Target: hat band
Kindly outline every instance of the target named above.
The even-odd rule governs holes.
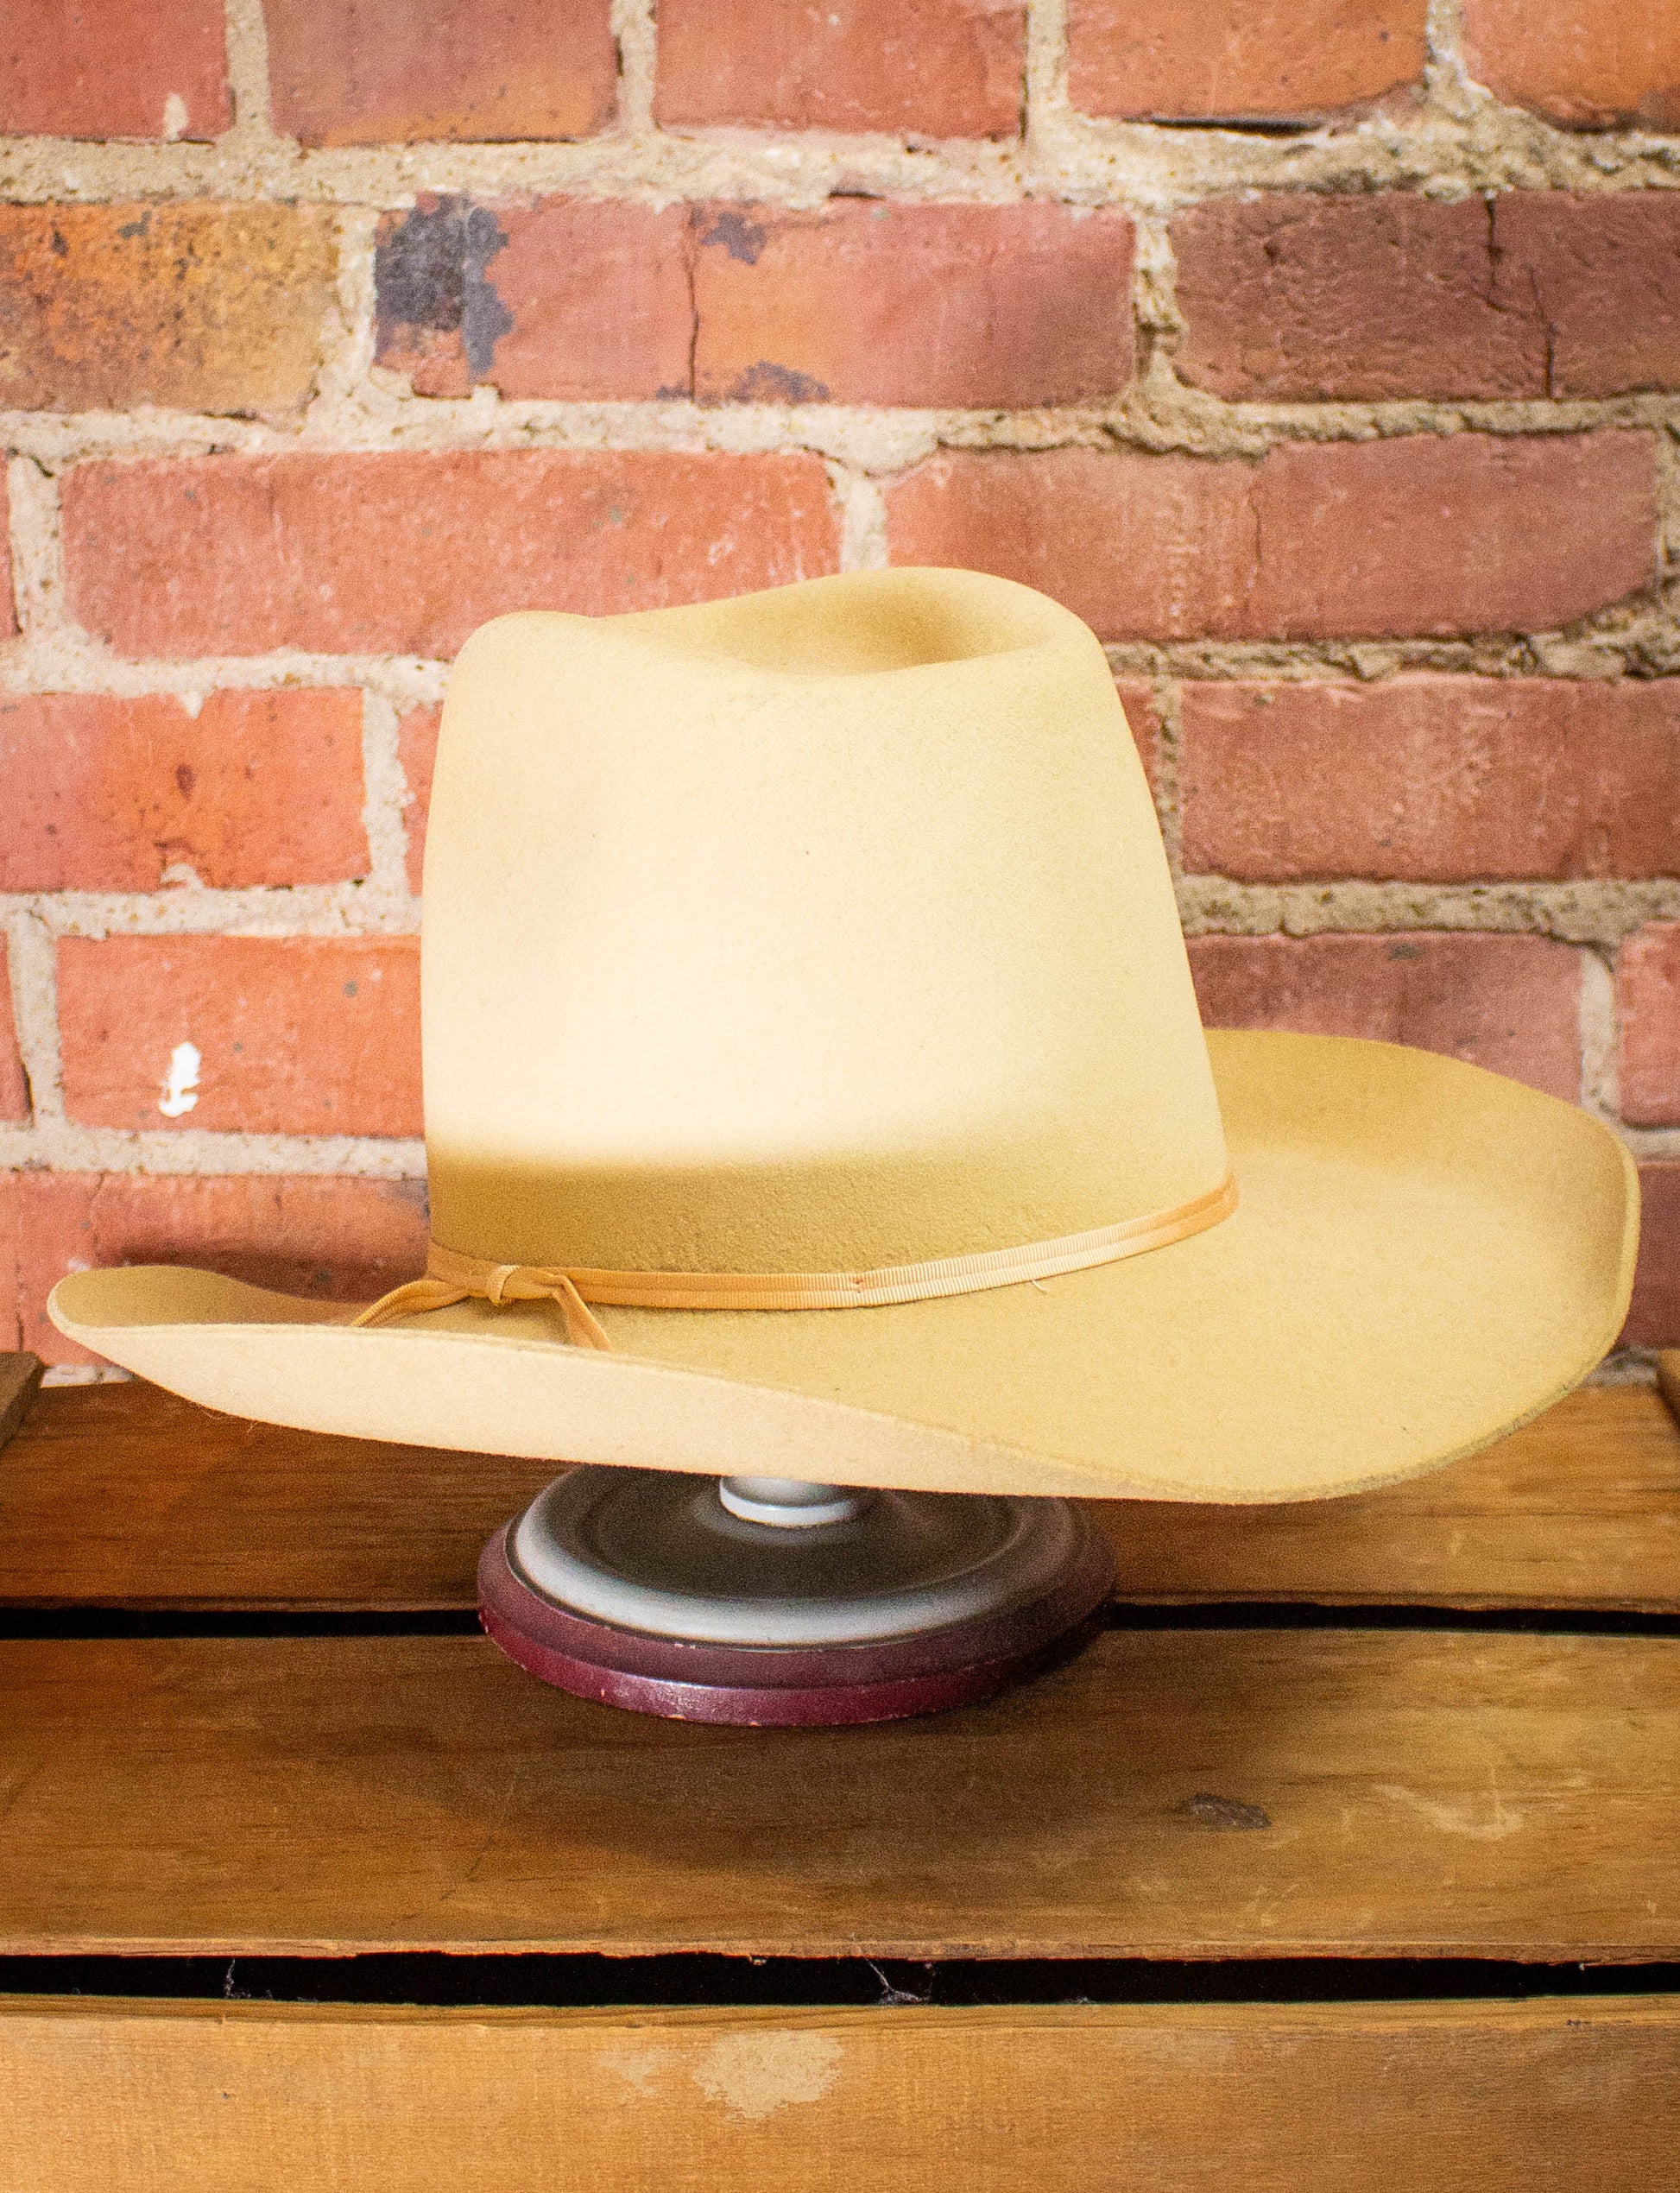
[[[1110,1263],[1185,1239],[1218,1223],[1237,1207],[1235,1179],[1228,1174],[1217,1188],[1180,1204],[1115,1224],[1014,1248],[861,1271],[810,1273],[767,1273],[632,1271],[498,1264],[449,1249],[434,1241],[430,1244],[426,1277],[394,1288],[351,1320],[355,1327],[375,1327],[401,1316],[445,1308],[472,1298],[500,1307],[510,1302],[545,1300],[558,1306],[571,1342],[604,1351],[612,1345],[588,1305],[666,1309],[781,1311],[881,1306],[989,1290]]]

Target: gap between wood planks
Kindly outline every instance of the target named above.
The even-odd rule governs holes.
[[[853,1958],[747,1957],[708,1954],[615,1957],[595,1955],[426,1952],[351,1954],[343,1957],[0,1956],[0,1994],[323,2004],[416,2005],[429,2007],[819,2007],[935,2006],[942,2008],[1117,2003],[1283,2003],[1523,2000],[1680,1994],[1680,1963],[1547,1965],[1483,1959],[1293,1958],[1173,1962],[1146,1959],[1020,1959],[924,1961]]]

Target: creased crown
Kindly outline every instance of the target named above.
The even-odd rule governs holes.
[[[445,711],[426,842],[422,966],[426,1107],[433,1235],[453,1250],[499,1261],[679,1271],[834,1271],[971,1254],[1112,1224],[1207,1193],[1225,1176],[1224,1147],[1166,864],[1148,791],[1101,648],[1073,616],[1025,587],[964,572],[905,570],[832,578],[718,604],[600,620],[548,612],[502,616],[474,635],[456,665]]]

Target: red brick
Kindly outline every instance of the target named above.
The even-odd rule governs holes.
[[[1543,393],[1557,397],[1596,397],[1643,389],[1680,388],[1680,201],[1667,191],[1586,196],[1554,193],[1514,193],[1494,202],[1494,239],[1505,298],[1513,307],[1525,289],[1545,325],[1547,369]]]
[[[932,137],[1008,137],[1019,133],[1024,91],[1025,9],[1011,0],[660,0],[654,113],[661,125],[720,124],[917,134]]]
[[[1122,212],[1083,212],[1052,204],[899,205],[842,199],[812,212],[784,212],[761,206],[713,207],[699,216],[694,262],[695,393],[701,401],[834,401],[875,404],[1016,408],[1079,402],[1113,395],[1133,377],[1132,223]]]
[[[18,1046],[9,972],[9,950],[6,939],[0,935],[0,1120],[16,1122],[28,1119],[31,1109],[29,1087]]]
[[[172,134],[206,141],[227,127],[232,118],[225,64],[224,0],[28,0],[7,9],[0,29],[0,133],[97,138],[161,138]],[[171,98],[180,101],[180,111],[170,112]]]
[[[1157,789],[1161,760],[1162,722],[1153,687],[1146,680],[1116,679],[1116,689],[1153,792]]]
[[[1333,934],[1301,939],[1202,936],[1188,945],[1203,1021],[1210,1027],[1270,1028],[1367,1037],[1437,1052],[1508,1075],[1571,1102],[1579,1098],[1581,953],[1570,945],[1528,936],[1417,932],[1404,935]]]
[[[426,197],[411,212],[382,218],[376,254],[377,363],[409,375],[417,394],[437,396],[464,395],[477,382],[490,383],[507,396],[580,401],[685,395],[692,392],[692,304],[688,254],[690,213],[684,205],[657,209],[633,201],[554,197],[523,205],[476,205],[459,197]]]
[[[1680,679],[1601,683],[1417,675],[1377,684],[1193,682],[1183,686],[1180,779],[1185,868],[1253,882],[1345,876],[1443,882],[1660,876],[1680,873]]]
[[[9,490],[3,469],[0,469],[0,640],[13,635],[18,629],[12,581],[12,567],[9,552]]]
[[[313,146],[416,142],[554,140],[586,136],[607,126],[615,106],[616,64],[609,0],[262,0],[268,22],[272,101],[275,127]]]
[[[80,1123],[157,1131],[169,1127],[320,1135],[410,1136],[422,1133],[416,939],[274,939],[190,936],[67,939],[59,945],[59,1003],[64,1098],[67,1115]],[[177,1049],[186,1044],[199,1052],[195,1104],[170,1115],[161,1108]]]
[[[0,699],[0,762],[9,789],[0,833],[0,890],[156,890],[183,867],[212,888],[326,883],[365,875],[369,857],[364,826],[359,692],[291,691],[278,692],[219,692],[208,696],[196,717],[173,696],[129,698],[72,694]]]
[[[423,856],[441,714],[440,706],[423,706],[405,713],[399,722],[399,758],[407,787],[407,802],[405,807],[407,873],[410,891],[418,895],[422,888]]]
[[[1548,629],[1563,625],[1651,584],[1655,573],[1656,517],[1652,440],[1645,433],[1613,430],[1569,436],[1415,435],[1365,444],[1291,445],[1274,450],[1262,467],[1254,502],[1260,537],[1247,623],[1254,636],[1315,638],[1345,634],[1391,636]]]
[[[1637,1125],[1656,1127],[1680,1125],[1680,925],[1653,923],[1625,941],[1618,956],[1616,974],[1620,1025],[1619,1084],[1620,1108],[1623,1117]]]
[[[1245,465],[1126,450],[1110,453],[1080,448],[1036,454],[945,452],[918,467],[887,490],[887,529],[892,559],[898,564],[971,567],[1015,578],[1064,601],[1105,640],[1235,633],[1241,591],[1252,562],[1254,471]]]
[[[193,1265],[282,1292],[331,1300],[366,1301],[424,1269],[427,1233],[423,1183],[313,1176],[183,1176],[24,1172],[0,1175],[0,1324],[6,1346],[30,1348],[50,1363],[98,1360],[57,1334],[44,1314],[52,1286],[71,1271],[154,1261]]]
[[[485,382],[508,396],[581,401],[697,395],[704,401],[787,401],[1021,408],[1104,398],[1127,384],[1133,375],[1132,224],[1127,215],[1038,203],[1000,206],[893,205],[843,198],[806,212],[755,205],[654,209],[636,203],[556,198],[524,206],[481,205],[446,197],[384,219],[377,254],[378,363],[408,374],[419,394],[457,396]]]
[[[1312,119],[1421,82],[1425,56],[1427,0],[1071,0],[1069,20],[1070,92],[1075,108],[1096,115],[1180,120]]]
[[[1680,16],[1670,0],[1559,0],[1538,9],[1532,0],[1463,0],[1464,54],[1470,73],[1507,103],[1529,107],[1566,126],[1597,129],[1634,123],[1665,132],[1680,129]]]
[[[334,300],[335,218],[328,209],[279,205],[115,205],[5,207],[0,210],[0,406],[20,409],[82,410],[151,404],[207,412],[262,412],[299,408],[312,392],[321,355],[324,324]]]
[[[1107,640],[1206,637],[1277,639],[1456,634],[1557,627],[1648,585],[1655,574],[1654,445],[1647,433],[1612,429],[1571,436],[1412,435],[1369,443],[1281,444],[1258,465],[1131,451],[1071,449],[1036,454],[950,451],[919,466],[887,491],[888,535],[894,562],[969,566],[1020,580],[1062,599]]]
[[[477,625],[502,611],[546,607],[599,615],[729,596],[833,570],[837,543],[822,462],[816,457],[542,451],[215,457],[80,465],[64,483],[64,519],[71,614],[125,654],[175,658],[294,647],[336,652],[452,654]]]
[[[1490,211],[1480,198],[1448,205],[1400,193],[1346,198],[1292,193],[1214,200],[1178,216],[1169,231],[1178,262],[1177,297],[1188,332],[1175,363],[1183,379],[1235,401],[1504,397],[1545,393],[1546,335],[1531,294],[1494,266]]]
[[[1179,216],[1171,226],[1187,336],[1175,363],[1182,378],[1234,401],[1588,396],[1680,385],[1680,201],[1663,192],[1586,197],[1527,192],[1448,205],[1400,193],[1340,198],[1295,193],[1211,201]]]
[[[1642,1207],[1639,1250],[1632,1302],[1620,1344],[1626,1346],[1667,1347],[1680,1345],[1680,1160],[1643,1163],[1639,1168]]]

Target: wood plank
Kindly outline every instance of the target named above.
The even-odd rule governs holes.
[[[1658,1388],[1671,1413],[1680,1419],[1680,1350],[1668,1349],[1657,1352],[1655,1365]]]
[[[1350,1498],[1215,1510],[1184,1503],[1113,1503],[1103,1507],[1120,1559],[1120,1596],[1127,1600],[1190,1602],[1235,1599],[1346,1604],[1413,1603],[1462,1608],[1522,1606],[1672,1612],[1680,1608],[1680,1431],[1653,1387],[1628,1385],[1581,1388],[1529,1425],[1475,1457],[1400,1485]]]
[[[546,1464],[288,1432],[201,1410],[138,1382],[42,1392],[0,1463],[0,1602],[17,1605],[218,1608],[429,1608],[469,1607],[480,1545],[553,1474]],[[1680,1434],[1651,1387],[1587,1388],[1488,1452],[1405,1485],[1355,1498],[1260,1508],[1132,1501],[1096,1504],[1120,1552],[1121,1596],[1138,1601],[1235,1599],[1673,1610],[1680,1608]]]
[[[647,1720],[550,1692],[473,1638],[34,1640],[0,1646],[6,1740],[0,1754],[0,1950],[243,1953],[446,1949],[945,1956],[1489,1956],[1551,1962],[1680,1956],[1680,1640],[1396,1632],[1113,1631],[1077,1664],[1003,1700],[919,1722],[848,1730],[742,1730]]]
[[[540,2183],[546,2193],[922,2193],[943,2184],[973,2193],[1525,2193],[1550,2184],[1579,2193],[1645,2193],[1671,2184],[1680,2142],[1680,2000],[1658,1997],[1399,2006],[1091,2006],[1035,2009],[577,2013],[383,2011],[16,2000],[0,2013],[0,2139],[8,2184],[41,2193],[295,2193],[298,2188],[380,2188],[394,2193],[498,2193]]]
[[[208,1411],[139,1381],[42,1391],[0,1463],[0,1602],[18,1605],[433,1609],[471,1607],[477,1556],[485,1539],[553,1476],[553,1466],[502,1457],[300,1433]]]
[[[28,1351],[0,1351],[0,1447],[3,1447],[17,1431],[38,1388],[44,1368],[40,1358]]]

